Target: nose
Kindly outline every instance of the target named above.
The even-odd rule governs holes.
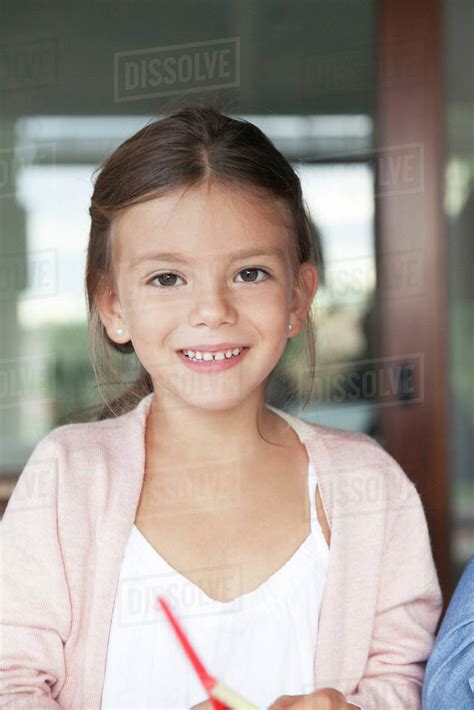
[[[234,324],[237,318],[237,310],[231,292],[219,279],[208,277],[206,280],[196,285],[193,295],[193,302],[190,311],[190,324],[194,326],[205,324],[212,328],[217,328],[221,323]]]

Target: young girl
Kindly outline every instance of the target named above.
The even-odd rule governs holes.
[[[111,351],[137,357],[139,378],[94,421],[59,426],[37,444],[11,496],[2,524],[0,707],[99,709],[212,707],[155,598],[162,593],[182,623],[208,671],[259,707],[317,710],[419,708],[425,661],[430,654],[442,603],[423,507],[415,487],[393,458],[370,436],[307,422],[266,403],[265,396],[290,338],[300,335],[309,352],[308,379],[314,378],[314,330],[310,310],[317,288],[322,248],[304,206],[299,179],[288,162],[253,123],[228,118],[213,106],[189,106],[140,130],[105,160],[93,190],[86,278],[94,362],[112,382],[119,376]]]

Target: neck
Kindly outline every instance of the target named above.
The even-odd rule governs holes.
[[[230,408],[214,410],[197,407],[185,403],[168,405],[161,400],[159,395],[153,395],[147,420],[146,431],[146,445],[149,452],[156,452],[162,460],[198,463],[221,461],[223,466],[227,462],[241,461],[261,456],[264,451],[274,453],[277,448],[271,444],[291,444],[293,436],[285,421],[266,407],[262,397],[250,397]]]

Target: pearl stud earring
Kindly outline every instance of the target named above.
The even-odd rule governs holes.
[[[290,324],[289,323],[288,329],[291,330],[292,329],[292,325]]]
[[[118,328],[117,327],[116,332],[119,336],[123,335],[124,331],[122,328]]]

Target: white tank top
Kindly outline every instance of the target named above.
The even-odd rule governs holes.
[[[109,638],[101,710],[156,708],[187,710],[208,697],[162,610],[156,604],[156,595],[163,594],[183,627],[207,671],[261,708],[266,708],[281,695],[307,694],[314,691],[314,664],[319,615],[329,556],[329,549],[318,521],[315,507],[316,473],[311,463],[308,470],[308,483],[311,506],[311,532],[290,559],[257,588],[228,602],[216,601],[167,563],[134,525],[124,553],[117,589]]]

